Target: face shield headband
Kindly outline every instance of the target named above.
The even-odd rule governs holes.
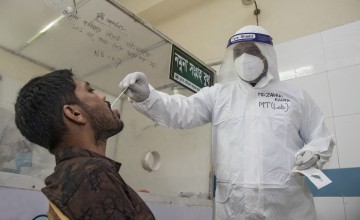
[[[256,42],[268,44],[273,45],[272,40],[272,38],[268,35],[256,33],[240,33],[232,36],[229,40],[227,46],[228,47],[234,44],[242,42]]]

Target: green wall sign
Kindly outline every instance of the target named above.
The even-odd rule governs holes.
[[[172,45],[171,63],[170,70],[170,79],[171,79],[194,92],[198,92],[202,88],[208,86],[212,86],[214,83],[214,71],[199,62],[182,50],[176,46]]]

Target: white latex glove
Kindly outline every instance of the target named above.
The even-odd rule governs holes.
[[[125,94],[131,99],[137,102],[139,102],[143,101],[149,97],[150,92],[149,85],[147,81],[147,79],[144,73],[140,72],[132,72],[134,73],[129,73],[119,84],[120,90],[123,91],[126,89]]]
[[[317,162],[320,158],[321,157],[317,154],[316,154],[309,150],[307,150],[301,151],[301,150],[295,154],[297,169],[300,170],[305,170],[311,168],[309,167],[313,167],[318,168],[317,163]]]

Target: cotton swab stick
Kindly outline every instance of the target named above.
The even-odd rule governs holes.
[[[124,89],[114,101],[111,105],[112,108],[113,106],[116,102],[122,95],[127,89],[128,88]]]

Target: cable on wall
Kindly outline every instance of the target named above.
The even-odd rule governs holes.
[[[257,25],[259,25],[258,18],[258,16],[260,13],[261,12],[260,9],[258,9],[256,1],[254,1],[255,7],[254,14],[256,17],[256,21]]]

